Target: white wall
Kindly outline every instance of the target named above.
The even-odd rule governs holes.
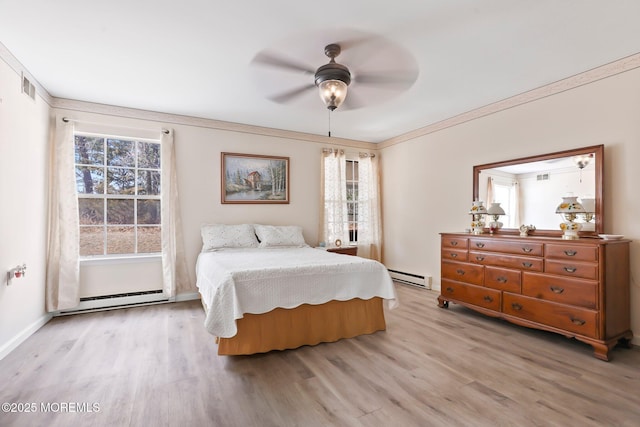
[[[258,223],[280,225],[302,225],[305,239],[311,246],[318,243],[318,233],[320,186],[319,180],[321,151],[323,147],[342,147],[348,152],[357,152],[361,149],[376,147],[371,144],[355,142],[351,145],[329,144],[341,140],[318,137],[319,142],[296,138],[294,133],[274,132],[277,136],[269,136],[235,130],[224,130],[200,125],[172,124],[165,121],[133,118],[135,111],[113,108],[113,115],[86,111],[94,107],[85,103],[79,103],[76,110],[56,108],[54,113],[66,116],[82,122],[126,128],[147,130],[173,128],[175,142],[180,204],[188,265],[192,287],[180,291],[186,293],[195,292],[195,262],[201,248],[200,225],[206,223]],[[290,203],[267,205],[239,204],[221,204],[221,152],[230,152],[290,157]],[[161,278],[155,273],[157,265],[145,261],[137,266],[131,262],[125,264],[81,265],[81,292],[83,296],[111,294],[113,289],[120,293],[124,287],[141,287],[139,276],[150,269],[150,276],[144,285],[151,289],[162,288],[161,283],[150,283]],[[106,268],[110,271],[107,276],[100,272]],[[117,282],[116,288],[106,289]],[[160,113],[159,118],[169,118]]]
[[[49,106],[38,96],[33,100],[21,92],[21,76],[0,59],[0,359],[49,319],[45,311],[45,255],[46,237],[48,161]],[[17,265],[27,263],[27,273],[25,277],[13,280],[11,287],[6,285],[6,272]]]
[[[604,182],[605,204],[605,233],[622,234],[631,239],[631,304],[632,330],[640,334],[640,231],[638,224],[640,205],[637,186],[640,181],[640,68],[612,77],[420,137],[382,149],[384,229],[384,262],[390,268],[432,275],[435,289],[440,287],[440,232],[453,232],[467,229],[469,207],[472,199],[472,169],[474,165],[600,144],[605,144]],[[640,344],[636,337],[633,343]]]

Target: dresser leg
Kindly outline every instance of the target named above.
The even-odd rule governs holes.
[[[599,359],[606,361],[609,361],[608,354],[608,353],[610,349],[608,345],[604,344],[594,343],[590,343],[592,346],[594,350],[594,356]]]
[[[444,299],[440,296],[438,298],[438,306],[441,308],[448,308],[450,302]]]

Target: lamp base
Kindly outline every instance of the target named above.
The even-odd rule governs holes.
[[[577,235],[569,235],[563,234],[562,237],[563,240],[575,240],[579,239],[579,236]]]

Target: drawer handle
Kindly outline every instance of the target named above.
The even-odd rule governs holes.
[[[464,275],[465,273],[465,271],[461,269],[457,269],[456,272],[459,275]]]
[[[449,255],[453,258],[457,258],[458,254],[456,253],[452,253]]]
[[[528,247],[524,247],[522,248],[523,252],[528,253],[532,252],[533,248]]]
[[[521,308],[523,308],[521,304],[516,303],[512,303],[511,305],[514,310],[519,311],[523,309]]]
[[[575,256],[577,253],[577,251],[573,250],[565,250],[564,253],[568,256]]]
[[[482,261],[486,258],[483,256],[476,256],[476,260],[478,261]]]
[[[559,287],[555,286],[550,286],[550,290],[554,293],[558,294],[562,294],[564,292],[564,288]]]
[[[522,262],[522,264],[524,267],[529,268],[533,266],[533,264],[529,262]]]
[[[487,295],[488,296],[484,296],[484,301],[489,302],[493,302],[493,298],[492,297]]]
[[[586,322],[586,321],[581,319],[575,318],[571,318],[571,322],[576,325],[581,326],[585,324]]]
[[[496,278],[497,282],[502,283],[507,283],[507,278],[502,276]]]
[[[458,242],[456,241],[450,241],[451,246],[457,246],[458,244]]]
[[[563,268],[566,272],[573,273],[577,271],[577,268],[576,267],[572,267],[568,266]]]
[[[484,243],[478,242],[477,241],[476,245],[478,248],[482,248],[486,245]]]
[[[454,289],[451,287],[447,287],[446,290],[447,292],[452,293],[453,293]]]

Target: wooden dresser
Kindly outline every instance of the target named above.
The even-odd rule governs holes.
[[[629,240],[607,240],[588,238],[572,240],[550,237],[522,237],[503,235],[456,233],[441,233],[441,294],[438,298],[439,307],[448,307],[449,302],[457,303],[487,315],[498,317],[520,325],[554,332],[586,342],[593,347],[595,357],[608,361],[608,353],[619,341],[627,345],[633,336],[630,326]]]

